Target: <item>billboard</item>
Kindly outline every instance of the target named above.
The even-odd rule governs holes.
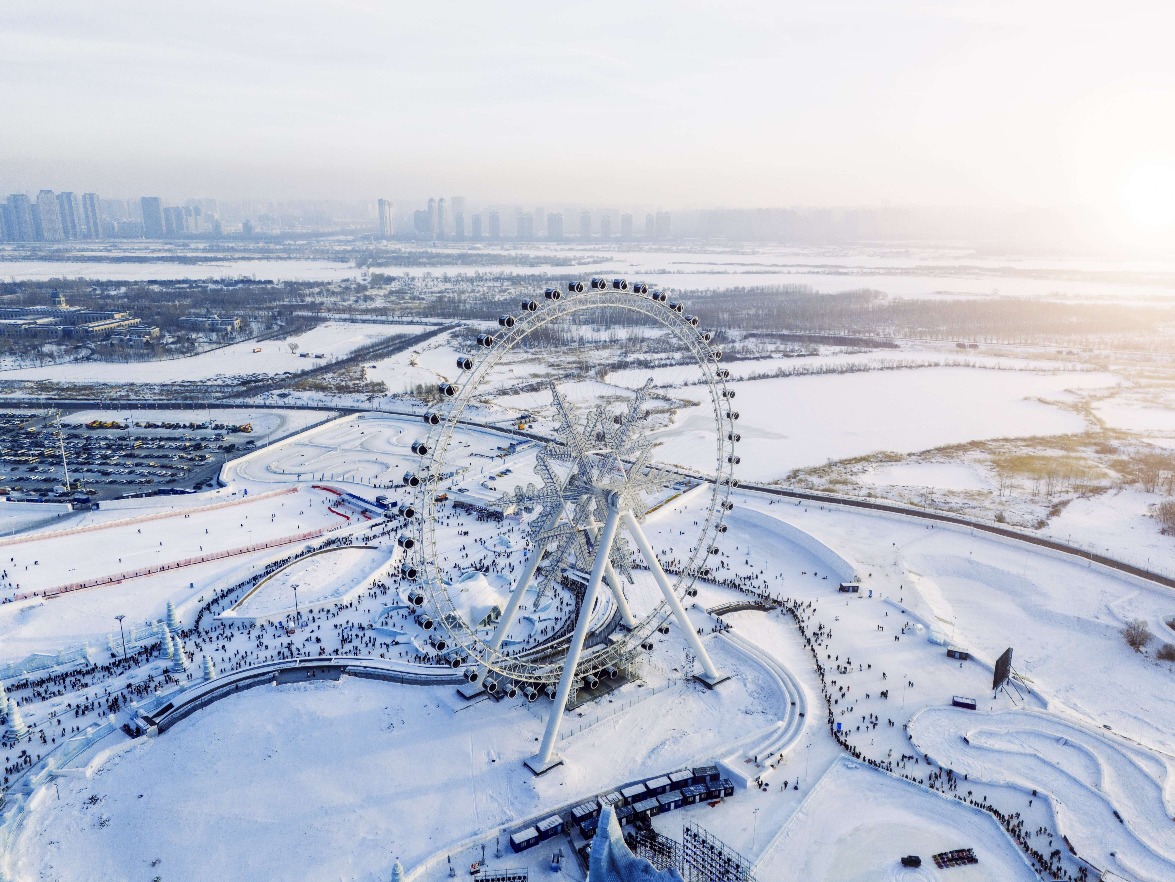
[[[993,691],[997,690],[1009,679],[1011,671],[1012,648],[1008,647],[995,662],[993,681]]]

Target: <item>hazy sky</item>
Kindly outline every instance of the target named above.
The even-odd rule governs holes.
[[[405,198],[462,193],[478,200],[559,201],[667,206],[838,204],[1093,204],[1117,211],[1126,197],[1161,212],[1146,195],[1175,164],[1175,2],[978,1],[974,2],[641,2],[634,0],[471,2],[316,2],[243,0],[190,3],[66,2],[6,3],[0,12],[0,189],[94,189],[116,195]]]

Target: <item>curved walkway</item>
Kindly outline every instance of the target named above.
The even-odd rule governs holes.
[[[414,685],[455,685],[464,682],[463,676],[447,667],[417,665],[395,660],[370,657],[331,656],[318,658],[298,658],[261,664],[223,675],[173,694],[165,704],[148,712],[140,711],[138,715],[148,727],[154,727],[160,734],[193,713],[217,701],[258,686],[276,683],[303,682],[310,679],[338,679],[344,675],[364,677]]]
[[[722,633],[721,638],[750,661],[764,670],[778,689],[783,701],[778,720],[762,731],[740,742],[721,761],[732,776],[737,776],[744,786],[749,786],[756,776],[764,781],[773,773],[782,757],[800,739],[808,716],[807,695],[789,670],[767,651],[755,643],[731,631]]]

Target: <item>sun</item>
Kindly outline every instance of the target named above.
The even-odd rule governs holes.
[[[1122,205],[1130,221],[1141,231],[1157,232],[1175,228],[1175,165],[1147,165],[1137,167],[1126,177],[1121,192]]]

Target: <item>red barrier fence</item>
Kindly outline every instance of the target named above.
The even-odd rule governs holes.
[[[231,557],[251,553],[320,537],[326,533],[325,528],[265,542],[185,559],[173,562],[51,588],[38,592],[30,592],[15,595],[14,600],[21,600],[37,597],[51,598],[67,593],[107,585],[115,584],[128,580],[184,568]]]

